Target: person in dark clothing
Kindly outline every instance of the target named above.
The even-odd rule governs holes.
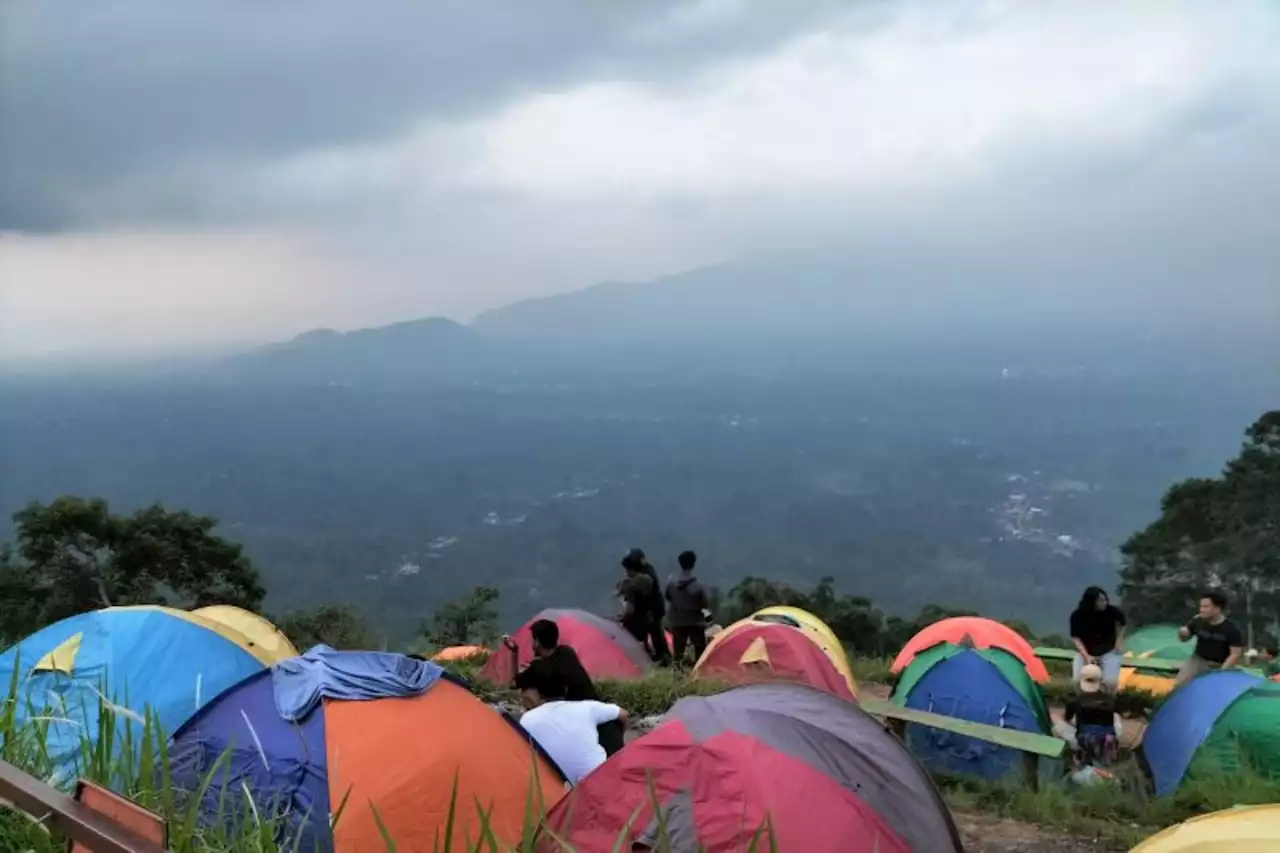
[[[1115,726],[1115,701],[1111,693],[1104,689],[1102,668],[1094,663],[1083,667],[1077,682],[1077,693],[1066,705],[1064,719],[1075,726],[1077,731],[1077,762],[1081,765],[1107,766],[1114,760],[1119,746]]]
[[[554,684],[563,684],[566,701],[600,701],[600,697],[591,678],[572,647],[559,644],[559,628],[553,620],[536,620],[530,627],[533,640],[534,659],[515,678],[514,685],[519,691],[537,690],[544,695],[550,695],[543,687]],[[616,720],[597,726],[600,745],[610,757],[623,747],[624,726]]]
[[[677,665],[683,665],[687,646],[692,645],[695,663],[701,657],[707,646],[706,625],[706,615],[709,605],[707,591],[695,577],[696,555],[693,551],[686,551],[679,556],[680,575],[668,581],[665,591],[665,597],[670,606],[668,615],[673,641],[673,655]]]
[[[1108,690],[1115,691],[1118,685],[1121,670],[1123,642],[1126,622],[1123,612],[1109,602],[1106,592],[1099,587],[1094,586],[1086,589],[1077,608],[1070,616],[1070,635],[1077,650],[1077,655],[1073,662],[1073,679],[1078,681],[1083,667],[1089,664],[1097,664],[1102,670],[1104,684]]]
[[[652,619],[652,610],[650,602],[652,597],[653,582],[637,563],[624,559],[623,564],[626,573],[624,578],[618,583],[617,589],[622,605],[621,624],[632,636],[646,645],[649,638]]]
[[[1227,598],[1218,590],[1210,590],[1201,597],[1197,616],[1179,629],[1179,637],[1184,640],[1193,636],[1198,639],[1193,653],[1182,665],[1176,679],[1176,685],[1180,686],[1200,674],[1214,670],[1236,666],[1243,652],[1244,638],[1240,627],[1225,615]]]
[[[648,616],[646,644],[652,658],[662,666],[670,665],[671,655],[663,625],[666,609],[663,593],[656,571],[640,548],[632,548],[621,563],[629,574],[634,571],[648,579]]]

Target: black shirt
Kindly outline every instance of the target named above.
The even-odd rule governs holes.
[[[544,673],[555,671],[563,680],[567,690],[566,699],[570,701],[581,701],[586,700],[599,701],[599,696],[590,677],[573,649],[569,646],[559,645],[547,657],[537,657],[521,672],[516,676],[515,683],[517,688],[522,690],[531,687],[539,687]]]
[[[1113,605],[1108,605],[1105,610],[1087,609],[1077,609],[1070,615],[1070,635],[1082,642],[1085,648],[1091,656],[1101,656],[1115,649],[1119,628],[1127,623],[1122,611]]]
[[[1185,626],[1197,640],[1194,653],[1196,657],[1209,662],[1220,664],[1225,662],[1233,647],[1243,647],[1244,643],[1243,635],[1238,625],[1228,618],[1216,626],[1201,619],[1195,618]]]
[[[1065,719],[1069,722],[1073,722],[1079,730],[1089,726],[1114,727],[1114,701],[1102,693],[1082,695],[1069,701],[1065,709]]]

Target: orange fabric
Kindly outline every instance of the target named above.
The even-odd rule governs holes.
[[[980,617],[952,617],[932,624],[921,630],[906,644],[893,663],[892,672],[897,673],[903,670],[919,652],[943,643],[962,645],[967,641],[976,648],[997,648],[1016,656],[1025,666],[1029,675],[1038,683],[1043,684],[1050,680],[1049,674],[1043,662],[1036,656],[1034,648],[1014,630],[1000,623]]]
[[[369,701],[325,700],[326,750],[330,797],[335,813],[346,797],[346,806],[334,829],[335,853],[365,853],[385,848],[372,807],[400,851],[427,851],[447,848],[443,835],[456,778],[455,822],[451,849],[471,849],[483,838],[477,803],[489,814],[489,827],[501,847],[519,842],[531,789],[543,805],[535,821],[564,796],[564,780],[534,749],[531,743],[504,718],[458,685],[442,680],[418,697]]]
[[[487,647],[476,645],[465,645],[449,647],[441,650],[432,657],[432,661],[443,662],[462,660],[472,658],[487,657],[493,653]]]

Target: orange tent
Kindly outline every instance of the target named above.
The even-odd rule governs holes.
[[[489,657],[493,652],[486,647],[477,645],[464,645],[444,648],[432,656],[431,660],[438,662],[449,662],[474,658]]]
[[[996,621],[979,617],[952,617],[932,624],[921,630],[906,644],[893,663],[892,672],[896,674],[905,669],[919,652],[943,643],[958,645],[970,645],[977,648],[996,648],[1007,652],[1022,662],[1030,676],[1038,683],[1044,684],[1050,680],[1049,674],[1042,661],[1036,656],[1034,648],[1014,630]]]

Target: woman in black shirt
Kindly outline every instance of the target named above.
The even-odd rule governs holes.
[[[1070,634],[1077,651],[1073,664],[1073,681],[1079,682],[1082,668],[1089,664],[1097,664],[1102,670],[1104,683],[1108,689],[1114,691],[1118,685],[1122,659],[1122,647],[1126,623],[1125,616],[1121,610],[1110,603],[1106,592],[1099,587],[1092,586],[1085,590],[1077,609],[1070,616]]]

